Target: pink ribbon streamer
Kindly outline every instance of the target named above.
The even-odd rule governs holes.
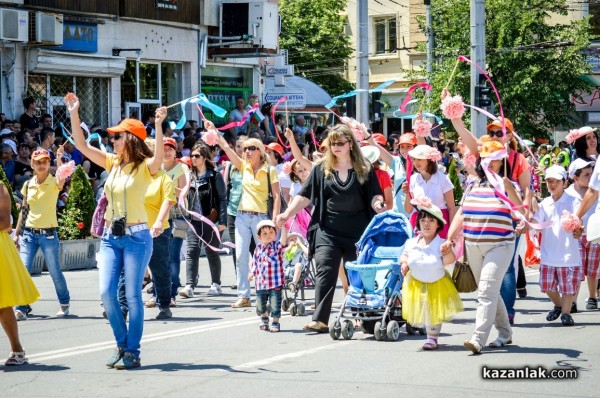
[[[182,190],[178,199],[178,205],[182,211],[184,211],[197,219],[202,222],[206,224],[212,229],[216,236],[218,241],[221,245],[226,247],[235,248],[234,244],[230,242],[222,242],[220,233],[217,227],[212,221],[201,214],[193,211],[189,211],[185,209],[185,205],[184,198],[189,190],[191,182],[190,172],[186,169],[185,175],[186,177],[186,186]],[[225,248],[218,248],[211,246],[208,242],[204,241],[200,235],[196,231],[194,227],[189,220],[185,217],[183,217],[189,227],[198,238],[209,248],[214,251],[219,252],[223,252],[229,254],[229,249]]]
[[[248,112],[244,113],[241,120],[237,122],[233,122],[225,125],[226,126],[219,127],[218,130],[223,131],[233,128],[239,127],[245,124],[245,123],[251,115],[257,111],[259,106],[257,102]]]
[[[405,98],[399,108],[402,112],[406,112],[407,110],[406,106],[411,99],[412,98],[412,94],[416,88],[421,87],[422,87],[427,91],[429,91],[433,88],[428,83],[424,82],[418,82],[420,83],[416,83],[409,87],[407,94]]]
[[[281,139],[277,126],[276,119],[275,117],[277,108],[282,102],[287,101],[287,97],[283,96],[272,106],[271,115],[271,119],[272,119],[276,135],[278,140],[284,148],[288,149],[291,148],[291,145],[286,145],[282,139]]]

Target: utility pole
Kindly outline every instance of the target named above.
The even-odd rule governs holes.
[[[369,85],[368,42],[369,38],[368,31],[368,0],[357,0],[357,28],[358,36],[356,54],[357,52],[357,69],[356,88],[360,89],[369,90]],[[366,90],[365,92],[359,92],[356,97],[356,120],[369,126],[369,108],[368,103],[369,95]]]
[[[431,0],[424,0],[425,9],[426,17],[426,24],[427,46],[427,51],[426,55],[427,59],[426,64],[427,78],[427,82],[431,84],[431,78],[433,71],[433,61],[434,39],[434,34],[432,26],[433,20],[432,21],[431,4]],[[427,96],[430,96],[430,91],[427,91]]]
[[[470,0],[470,25],[471,47],[471,60],[485,70],[486,66],[485,27],[485,0]],[[471,131],[478,137],[482,136],[485,132],[486,120],[486,116],[471,108]],[[470,89],[471,105],[476,107],[476,99],[478,95],[476,88],[479,84],[479,72],[475,66],[471,63],[470,76]]]

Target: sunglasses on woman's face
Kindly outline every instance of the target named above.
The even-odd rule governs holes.
[[[195,159],[201,158],[203,156],[199,154],[192,154],[191,157]]]
[[[503,133],[501,130],[491,130],[487,132],[490,137],[493,137],[502,138],[504,134]]]
[[[345,144],[349,142],[350,141],[338,141],[336,142],[331,142],[330,145],[333,146],[341,147],[345,145]]]
[[[256,151],[258,148],[255,146],[248,146],[243,148],[245,152],[247,150],[252,151]]]
[[[111,137],[113,141],[116,141],[122,138],[122,135],[118,133],[116,134],[115,134]]]

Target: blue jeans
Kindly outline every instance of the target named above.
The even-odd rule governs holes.
[[[180,258],[180,254],[184,239],[180,238],[172,237],[171,236],[169,246],[169,266],[171,281],[171,290],[170,292],[171,298],[175,298],[177,295],[178,289],[180,286],[180,266],[181,262]]]
[[[250,283],[248,280],[250,256],[249,249],[251,242],[253,236],[255,241],[259,243],[256,227],[260,221],[268,219],[267,214],[256,215],[252,215],[238,212],[235,221],[235,233],[237,276],[237,281],[238,285],[237,294],[239,298],[250,298]]]
[[[33,262],[39,248],[41,248],[49,272],[52,278],[58,300],[61,306],[67,306],[70,302],[70,296],[66,281],[60,267],[59,256],[60,243],[57,232],[46,234],[35,234],[31,232],[24,231],[20,247],[20,256],[29,273],[31,273]],[[26,313],[26,306],[18,306],[16,309]]]
[[[514,307],[516,299],[516,282],[515,265],[517,258],[517,252],[519,244],[520,236],[516,236],[515,241],[515,248],[513,254],[507,270],[502,282],[500,290],[500,294],[503,301],[506,307],[509,317],[515,317],[515,311]]]
[[[169,266],[169,253],[171,234],[171,229],[167,228],[162,234],[155,238],[153,238],[153,248],[152,255],[149,262],[149,268],[152,274],[152,278],[154,287],[154,292],[153,296],[157,298],[157,302],[160,309],[168,308],[170,304],[171,292],[171,278]]]
[[[152,253],[153,243],[149,230],[142,230],[129,235],[117,237],[109,233],[105,228],[98,255],[100,295],[118,347],[139,357],[140,343],[143,331],[143,324],[144,312],[141,293],[144,274]],[[124,271],[127,304],[129,311],[129,329],[128,329],[120,307],[117,295],[119,280],[122,271]]]
[[[282,289],[280,286],[279,288],[264,290],[260,290],[256,291],[256,310],[258,315],[261,316],[267,313],[267,302],[270,302],[271,310],[271,318],[280,318],[281,314],[282,294]]]

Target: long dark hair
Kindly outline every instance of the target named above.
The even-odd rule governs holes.
[[[575,141],[573,145],[576,153],[577,158],[583,159],[587,161],[596,161],[588,157],[586,153],[587,149],[586,135],[580,137]],[[596,150],[600,155],[600,140],[595,132],[591,132],[596,136],[597,140],[597,145]]]
[[[200,141],[198,141],[193,147],[191,151],[189,152],[191,153],[195,151],[199,151],[201,155],[205,158],[205,165],[207,170],[214,170],[215,166],[210,149],[204,142]]]
[[[481,165],[482,158],[478,157],[476,161],[475,170],[475,171],[481,182],[486,182],[487,178],[484,171],[482,166]],[[501,177],[505,175],[505,171],[510,180],[511,173],[511,170],[510,165],[508,161],[505,162],[503,161],[499,171],[498,173]],[[506,166],[506,171],[505,169]]]
[[[145,159],[153,157],[153,153],[152,152],[144,141],[130,133],[122,134],[120,135],[124,141],[124,148],[122,153],[117,158],[119,165],[124,161],[125,157],[133,164],[132,173],[136,172],[140,164],[144,162]]]

